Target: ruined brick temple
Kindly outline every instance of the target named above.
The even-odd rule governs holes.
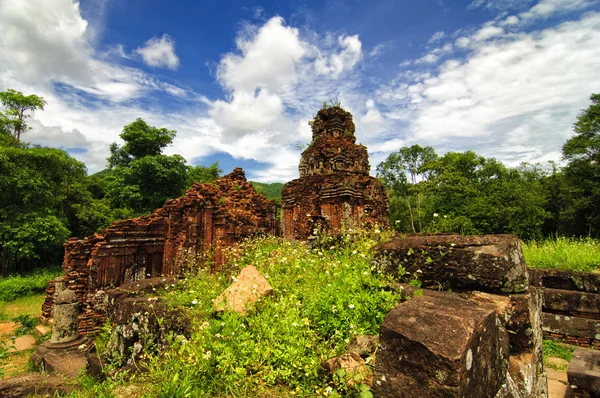
[[[71,238],[65,245],[63,288],[69,288],[75,292],[81,307],[79,327],[81,332],[87,334],[103,323],[104,317],[93,309],[94,295],[100,290],[149,277],[181,274],[188,260],[212,260],[213,266],[218,267],[223,263],[223,249],[246,237],[258,234],[277,234],[276,204],[258,193],[246,180],[244,172],[240,167],[214,183],[196,184],[182,197],[167,201],[164,206],[150,215],[117,222],[101,233],[82,239]],[[52,280],[48,286],[46,299],[42,309],[42,317],[51,318],[56,286]]]
[[[389,222],[389,200],[383,184],[369,175],[370,168],[366,146],[356,144],[355,127],[351,114],[338,106],[320,109],[310,124],[313,132],[312,142],[302,155],[299,167],[300,177],[286,184],[283,190],[281,216],[282,233],[285,238],[307,239],[312,233],[316,224],[328,231],[338,231],[344,224],[348,226],[373,225],[387,226]]]

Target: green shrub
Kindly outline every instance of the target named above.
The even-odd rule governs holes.
[[[47,282],[61,274],[61,268],[51,268],[49,269],[39,270],[29,274],[19,275],[15,275],[4,278],[0,278],[0,301],[12,301],[20,297],[29,295],[31,294],[44,292],[47,286]]]

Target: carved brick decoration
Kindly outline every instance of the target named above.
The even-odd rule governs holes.
[[[97,299],[95,295],[101,290],[149,277],[181,274],[189,260],[212,259],[216,270],[223,262],[223,249],[247,237],[258,234],[277,234],[276,204],[258,193],[246,180],[244,171],[237,167],[233,172],[212,183],[196,184],[182,197],[170,200],[150,215],[116,222],[101,233],[82,239],[71,238],[65,245],[65,255],[63,265],[66,286],[75,292],[82,307],[78,328],[82,334],[93,332],[103,323],[105,316],[94,309]],[[42,309],[42,317],[49,318],[52,314],[54,286],[51,282],[48,287],[46,300]]]
[[[370,168],[366,146],[356,144],[355,129],[351,114],[337,106],[321,109],[310,124],[313,132],[313,140],[309,147],[303,152],[299,166],[300,178],[288,182],[283,189],[281,217],[282,221],[282,232],[284,237],[296,239],[308,239],[316,225],[332,232],[339,230],[343,225],[356,226],[363,224],[375,224],[386,227],[389,222],[389,199],[383,184],[369,175]]]

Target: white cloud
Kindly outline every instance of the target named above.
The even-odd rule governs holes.
[[[179,67],[180,61],[175,52],[175,43],[168,34],[163,34],[162,38],[153,38],[147,41],[146,42],[144,47],[137,48],[134,52],[142,56],[143,60],[148,66],[155,67],[165,67],[174,70]]]
[[[455,41],[455,45],[460,48],[467,48],[471,42],[471,40],[467,37],[460,37]]]
[[[223,127],[226,137],[231,138],[238,139],[248,133],[256,132],[260,131],[275,121],[281,114],[283,110],[283,104],[280,97],[271,93],[266,89],[260,89],[256,95],[252,92],[238,90],[234,92],[232,102],[218,100],[213,104],[213,108],[209,112],[219,126]]]
[[[362,56],[362,44],[358,36],[359,35],[347,36],[343,35],[338,37],[338,43],[341,48],[341,52],[331,54],[327,57],[322,57],[320,54],[315,63],[315,69],[318,74],[324,75],[328,75],[336,79],[345,71],[350,70],[358,63]]]
[[[248,35],[245,31],[236,41],[237,46],[242,54],[228,53],[221,59],[217,71],[217,78],[223,86],[232,90],[244,90],[249,91],[259,88],[266,88],[273,92],[283,86],[295,83],[297,78],[296,68],[298,63],[309,54],[308,44],[300,39],[298,30],[284,25],[282,17],[274,17],[268,21],[253,35]]]
[[[411,82],[402,76],[395,83],[395,88],[382,87],[378,95],[394,105],[387,108],[388,115],[394,115],[408,124],[409,141],[424,143],[435,143],[437,147],[456,150],[473,149],[485,156],[495,156],[511,165],[515,165],[523,161],[556,160],[557,151],[571,133],[571,126],[581,108],[585,108],[590,93],[600,91],[600,85],[595,76],[600,64],[600,47],[596,45],[600,39],[600,13],[591,13],[576,21],[565,22],[555,27],[531,33],[498,33],[484,41],[476,41],[466,59],[448,61],[441,66],[438,75]],[[398,113],[397,108],[406,110]]]
[[[477,41],[483,41],[503,34],[504,33],[504,29],[500,27],[492,26],[485,26],[475,33],[471,38]]]
[[[547,18],[555,14],[565,13],[585,8],[598,2],[594,0],[542,0],[526,12],[524,12],[519,15],[523,20],[529,20],[541,18]]]
[[[415,61],[415,64],[427,63],[428,64],[436,63],[440,58],[440,57],[432,53],[430,53]]]
[[[445,32],[441,31],[437,31],[439,32],[434,33],[430,39],[429,38],[428,44],[432,44],[437,42],[441,40],[445,37]]]
[[[482,8],[494,10],[505,11],[517,9],[522,9],[527,7],[536,0],[473,0],[469,5],[466,10],[471,10],[479,8]]]
[[[0,64],[2,69],[10,67],[19,70],[22,79],[35,80],[40,76],[46,76],[51,79],[68,77],[89,80],[89,55],[94,51],[87,45],[86,34],[88,23],[80,16],[79,3],[68,0],[1,0],[0,5],[0,48]]]

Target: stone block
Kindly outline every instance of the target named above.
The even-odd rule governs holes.
[[[38,337],[42,337],[48,334],[52,331],[51,327],[41,324],[40,324],[36,326],[35,331],[35,335]]]
[[[600,397],[600,352],[584,349],[577,349],[574,353],[567,371],[568,380],[569,384],[574,391],[576,396],[581,393],[585,396]]]
[[[558,289],[548,288],[544,288],[544,302],[543,307],[545,312],[566,314],[575,316],[579,316],[591,318],[600,318],[600,294],[579,291]]]
[[[231,285],[214,300],[213,307],[218,311],[230,310],[245,316],[250,307],[260,299],[272,293],[272,289],[270,285],[267,281],[258,271],[254,266],[248,266],[241,271],[235,282]]]
[[[414,298],[400,304],[387,315],[381,327],[380,348],[377,353],[373,389],[377,397],[494,397],[505,382],[508,369],[509,348],[507,332],[497,317],[494,307],[477,305],[453,293],[443,293],[429,292],[429,294]]]
[[[563,335],[576,336],[580,338],[600,340],[600,320],[589,319],[585,318],[549,313],[542,313],[542,328],[544,332]]]
[[[566,290],[572,290],[600,294],[600,274],[588,272],[576,272],[563,270],[531,268],[528,271],[531,285],[533,286]]]
[[[398,235],[390,241],[375,247],[375,258],[379,268],[398,277],[398,269],[402,268],[411,275],[417,275],[424,287],[452,289],[454,291],[466,291],[477,290],[492,293],[524,293],[528,287],[528,275],[519,240],[515,235],[460,236],[456,235],[413,236],[405,237]]]

